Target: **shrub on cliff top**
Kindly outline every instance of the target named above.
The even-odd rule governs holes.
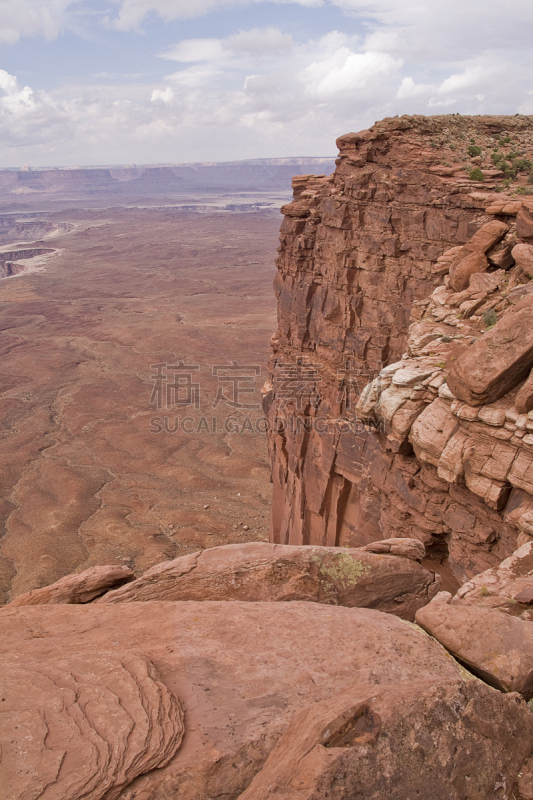
[[[476,157],[481,155],[482,153],[482,148],[479,146],[473,144],[468,147],[467,151],[469,156],[472,157]]]
[[[469,179],[473,181],[483,181],[484,179],[484,174],[480,168],[476,167],[469,172]]]

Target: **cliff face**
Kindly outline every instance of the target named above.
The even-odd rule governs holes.
[[[500,563],[533,529],[533,417],[527,386],[520,388],[533,366],[532,315],[533,235],[533,199],[527,182],[533,153],[533,119],[529,117],[402,117],[382,121],[369,130],[340,137],[336,172],[328,177],[300,176],[294,179],[294,200],[283,208],[277,279],[279,329],[272,339],[271,379],[263,403],[272,423],[269,438],[274,488],[272,542],[358,546],[379,538],[413,536],[423,540],[430,556],[446,562],[460,580]]]

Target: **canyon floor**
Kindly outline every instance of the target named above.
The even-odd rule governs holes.
[[[50,583],[65,574],[97,564],[124,564],[141,571],[161,561],[214,545],[268,539],[270,482],[264,433],[251,431],[261,414],[258,407],[272,332],[275,328],[274,262],[280,219],[277,210],[189,212],[168,208],[67,209],[25,221],[22,230],[32,230],[44,237],[30,246],[54,247],[55,253],[25,263],[27,272],[0,280],[1,390],[0,518],[1,522],[0,582],[3,602],[23,591]],[[26,239],[9,240],[9,223],[1,243],[5,252]],[[175,432],[175,417],[186,417],[189,433]],[[163,365],[183,367],[174,372]]]

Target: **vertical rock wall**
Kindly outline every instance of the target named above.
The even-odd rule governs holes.
[[[510,253],[515,242],[527,242],[525,223],[517,240],[515,217],[529,213],[526,187],[513,196],[500,192],[504,174],[490,154],[508,139],[526,155],[532,153],[533,119],[529,117],[470,117],[452,116],[387,118],[369,130],[340,137],[337,167],[332,176],[298,176],[293,180],[294,200],[283,209],[276,282],[279,328],[272,340],[271,380],[265,387],[264,406],[271,422],[269,441],[274,489],[272,541],[281,543],[358,546],[390,536],[415,536],[424,541],[431,557],[447,562],[460,580],[500,562],[515,549],[520,529],[505,511],[512,485],[504,477],[505,490],[496,502],[487,502],[487,486],[474,493],[461,470],[452,483],[437,465],[440,456],[425,458],[409,438],[413,422],[434,401],[451,404],[455,396],[437,397],[456,352],[466,345],[477,315],[463,332],[463,312],[448,308],[435,314],[427,312],[433,291],[453,293],[448,272],[460,255],[467,286],[471,272],[501,273],[517,267]],[[402,356],[410,358],[415,372],[386,393]],[[473,235],[493,219],[500,233],[480,243]],[[381,377],[371,385],[374,397],[359,399],[363,388],[381,372]],[[481,165],[484,179],[477,183],[470,170]],[[497,293],[509,288],[507,280],[491,287]],[[440,437],[443,450],[452,433],[451,429]],[[517,174],[517,186],[528,179]],[[523,285],[515,274],[512,285]],[[452,428],[460,421],[452,416]]]

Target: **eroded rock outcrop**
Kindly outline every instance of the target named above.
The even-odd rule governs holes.
[[[298,734],[290,753],[295,774],[305,741],[315,748],[317,732],[336,722],[328,747],[318,747],[335,770],[346,763],[346,788],[368,797],[369,770],[361,761],[367,754],[374,773],[403,781],[393,791],[431,784],[440,757],[443,794],[450,779],[450,796],[468,800],[491,796],[507,800],[521,764],[533,751],[532,717],[523,700],[508,699],[472,678],[437,642],[416,626],[379,611],[328,606],[304,602],[279,603],[194,601],[12,607],[0,614],[1,663],[13,665],[12,652],[17,654],[4,705],[14,711],[9,725],[3,727],[5,748],[0,768],[8,769],[13,791],[2,793],[6,800],[21,800],[23,787],[39,788],[52,780],[50,798],[117,797],[105,791],[131,781],[119,794],[120,800],[237,799],[248,787],[277,743]],[[330,796],[331,771],[322,759],[317,766],[325,770],[322,785],[318,772],[305,772],[311,785],[318,780],[316,798]],[[185,737],[174,755],[168,760],[181,735],[181,717],[171,695],[178,699],[185,716]],[[382,719],[378,729],[357,711],[373,707]],[[342,714],[355,723],[343,742]],[[440,745],[426,744],[425,729]],[[261,797],[266,783],[260,778],[261,791],[244,796]],[[417,775],[409,778],[405,770],[416,765]],[[28,727],[35,731],[27,740]]]
[[[264,407],[272,423],[269,440],[274,488],[272,542],[356,547],[384,537],[418,537],[435,560],[445,561],[460,582],[499,564],[529,535],[528,515],[533,507],[533,413],[531,320],[533,291],[528,272],[533,241],[533,204],[525,180],[518,172],[503,186],[501,143],[510,137],[514,148],[532,157],[532,117],[452,117],[412,117],[384,120],[367,131],[340,137],[337,170],[329,177],[294,179],[295,202],[284,209],[277,280],[279,330],[272,339],[271,380],[265,387]],[[476,183],[469,171],[468,140],[479,146],[484,181]]]
[[[102,596],[97,603],[139,602],[153,600],[178,601],[234,600],[255,601],[277,601],[304,600],[343,606],[372,608],[413,620],[415,611],[427,603],[438,591],[440,578],[417,563],[424,557],[424,546],[415,540],[392,540],[377,543],[369,548],[350,549],[276,545],[262,542],[222,546],[199,552],[158,565],[133,582]]]
[[[324,797],[347,798],[386,798],[390,800],[430,796],[438,800],[465,800],[469,798],[509,798],[508,788],[521,764],[533,726],[533,718],[523,702],[515,695],[505,697],[476,682],[448,682],[437,687],[423,683],[407,688],[359,686],[296,714],[263,768],[239,800],[313,800]]]
[[[53,584],[17,596],[8,606],[62,604],[82,604],[90,602],[106,592],[117,588],[134,579],[134,573],[129,567],[117,565],[92,567],[80,573],[65,576]]]

